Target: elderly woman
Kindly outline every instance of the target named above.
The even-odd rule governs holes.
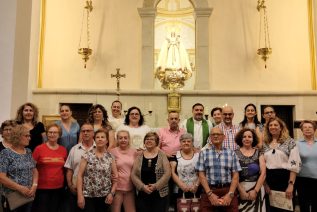
[[[36,148],[35,147],[43,143],[46,139],[45,134],[45,130],[44,125],[40,122],[38,120],[38,116],[39,112],[37,106],[32,103],[25,103],[19,107],[17,111],[16,120],[18,124],[21,124],[27,128],[30,132],[31,138],[28,148],[32,151]]]
[[[94,212],[103,212],[107,211],[112,203],[114,198],[117,185],[117,179],[118,175],[115,161],[113,157],[107,150],[107,132],[103,129],[99,129],[95,134],[95,138],[96,148],[91,151],[86,152],[83,156],[81,160],[79,169],[78,173],[77,184],[77,189],[78,207],[85,211]]]
[[[135,161],[133,167],[131,177],[133,183],[138,191],[137,200],[137,211],[148,212],[162,212],[166,211],[167,207],[168,187],[168,183],[171,173],[169,162],[165,154],[158,148],[159,142],[159,136],[154,132],[150,132],[145,135],[144,139],[145,151],[140,154]]]
[[[185,198],[191,198],[195,196],[198,197],[200,196],[200,190],[201,189],[197,190],[199,186],[199,181],[198,176],[195,170],[195,165],[198,161],[199,153],[194,151],[193,138],[191,134],[185,132],[180,138],[180,146],[181,150],[176,152],[176,157],[174,161],[170,161],[172,177],[174,181],[178,187],[178,192],[177,197],[182,198],[184,193]]]
[[[115,138],[115,132],[113,131],[111,126],[108,120],[108,117],[106,109],[101,105],[99,104],[95,104],[89,109],[88,113],[88,117],[87,121],[93,125],[94,126],[94,130],[95,132],[100,129],[103,129],[107,131],[108,135],[108,141],[107,148],[111,149],[112,148],[116,147]]]
[[[3,191],[4,195],[8,195],[12,192],[18,192],[27,198],[34,197],[37,186],[38,180],[38,173],[30,149],[24,147],[29,145],[31,135],[26,127],[22,125],[17,125],[12,129],[10,141],[12,147],[2,150],[0,154],[0,182],[3,186]],[[23,212],[27,212],[31,211],[32,202],[28,202],[12,211]],[[7,199],[2,200],[2,204],[6,211],[10,211],[8,208],[8,203]]]
[[[314,135],[316,130],[316,122],[305,120],[301,123],[300,127],[303,134],[304,138],[299,140],[298,145],[300,156],[302,160],[302,164],[300,173],[297,176],[296,184],[298,195],[300,207],[300,211],[310,211],[309,209],[311,206],[311,211],[317,211],[316,190],[317,192],[317,139]]]
[[[69,105],[67,104],[62,104],[60,107],[60,114],[61,120],[56,121],[56,124],[60,126],[62,131],[58,141],[59,144],[65,147],[68,153],[69,153],[70,149],[78,143],[78,138],[80,130],[79,124],[77,122],[72,116],[72,111]]]
[[[263,185],[265,179],[266,173],[266,167],[264,157],[262,153],[256,148],[259,139],[254,130],[252,129],[244,128],[238,132],[235,138],[236,143],[241,147],[235,151],[240,163],[242,169],[239,173],[239,182],[238,186],[239,196],[239,211],[266,212],[265,199],[265,191]]]
[[[134,107],[129,108],[126,116],[124,125],[119,126],[117,130],[117,131],[121,130],[125,130],[129,131],[130,134],[132,147],[138,150],[143,150],[143,140],[145,136],[149,131],[150,133],[150,127],[144,124],[144,119],[140,109],[139,108],[134,106]]]
[[[62,201],[61,197],[63,193],[64,179],[64,166],[67,156],[67,150],[57,142],[62,133],[62,130],[58,124],[52,124],[47,127],[47,142],[36,147],[33,153],[33,157],[36,162],[36,165],[39,175],[38,185],[37,190],[36,197],[34,202],[32,211],[35,212],[49,211],[53,212],[58,211],[61,205]]]
[[[133,164],[137,156],[137,151],[133,148],[130,147],[130,136],[128,131],[122,130],[117,132],[117,139],[118,147],[115,148],[109,151],[115,158],[118,171],[118,182],[117,187],[116,194],[114,198],[112,208],[112,212],[120,212],[121,207],[123,204],[125,211],[135,212],[135,201],[134,188],[133,184],[131,180],[131,173]]]
[[[286,198],[291,199],[293,198],[294,189],[294,185],[297,173],[299,173],[301,161],[300,158],[298,148],[294,140],[290,137],[286,126],[284,122],[280,119],[276,117],[269,120],[265,126],[264,135],[264,142],[263,146],[264,156],[266,163],[267,170],[266,173],[266,190],[270,195],[272,190],[285,192]],[[271,206],[269,211],[285,211]]]
[[[2,151],[4,149],[11,147],[10,139],[12,128],[16,126],[16,122],[13,120],[6,120],[1,124],[0,133],[3,139],[0,143],[0,151]]]

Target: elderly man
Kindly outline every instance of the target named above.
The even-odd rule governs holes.
[[[192,112],[193,116],[191,118],[187,119],[182,122],[181,127],[185,129],[188,133],[192,134],[194,139],[194,146],[196,149],[200,149],[206,145],[209,134],[209,132],[212,127],[212,123],[208,120],[203,119],[204,113],[204,107],[201,103],[197,103],[192,106]]]
[[[179,117],[179,113],[175,111],[171,111],[168,115],[168,119],[167,120],[169,125],[168,127],[159,129],[158,133],[160,140],[160,149],[166,154],[169,159],[170,157],[175,156],[177,151],[180,150],[180,141],[179,141],[181,134],[182,136],[185,132],[184,128],[179,128],[179,124],[180,120]]]
[[[237,125],[234,125],[233,122],[234,113],[232,107],[230,106],[224,106],[222,110],[222,117],[223,121],[217,126],[216,127],[220,128],[224,133],[225,137],[223,142],[223,146],[232,150],[236,150],[238,147],[238,146],[235,142],[235,136],[240,129],[241,128]]]
[[[70,211],[78,211],[77,204],[77,190],[76,186],[77,182],[77,176],[81,159],[84,154],[94,148],[95,148],[94,139],[94,130],[93,126],[89,123],[84,123],[81,127],[80,134],[81,132],[81,142],[76,145],[71,149],[66,162],[65,163],[64,167],[67,168],[66,174],[67,184],[69,189],[71,193],[70,198],[70,203],[67,207],[71,207]]]
[[[238,173],[241,169],[238,159],[234,151],[228,148],[223,147],[222,143],[223,143],[225,136],[223,132],[220,128],[212,128],[210,134],[210,138],[211,144],[206,148],[200,152],[198,161],[196,165],[196,171],[198,171],[199,179],[202,186],[205,192],[201,196],[201,211],[203,212],[224,211],[229,212],[238,211],[238,201],[237,196],[235,192],[237,186],[239,182],[239,173]]]

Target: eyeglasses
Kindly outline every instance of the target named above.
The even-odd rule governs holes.
[[[32,136],[29,134],[23,135],[25,138],[30,138]]]
[[[12,128],[4,128],[3,131],[11,132],[12,130]]]
[[[131,113],[128,115],[133,116],[139,116],[141,114],[137,113]]]
[[[88,133],[94,130],[81,130],[82,133]]]
[[[223,113],[224,116],[232,116],[234,114],[232,113]]]
[[[273,111],[268,111],[263,113],[266,115],[275,113],[273,112],[275,111]]]
[[[217,136],[222,136],[224,134],[218,133],[213,133],[211,134],[209,135],[214,137]]]
[[[60,132],[56,131],[49,131],[46,133],[51,134],[58,134]]]

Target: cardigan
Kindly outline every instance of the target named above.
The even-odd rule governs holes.
[[[160,150],[159,149],[157,163],[155,170],[156,177],[156,181],[155,185],[158,191],[159,191],[160,197],[164,197],[168,195],[169,190],[168,189],[168,182],[171,175],[171,171],[169,162],[165,154]],[[144,185],[144,184],[141,180],[141,170],[143,159],[143,153],[137,157],[132,168],[131,179],[137,190],[142,190]]]

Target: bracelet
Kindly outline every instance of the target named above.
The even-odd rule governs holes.
[[[207,192],[207,195],[208,197],[212,195],[213,194],[212,190],[211,190]]]
[[[34,183],[31,185],[37,187],[39,185],[36,183]]]
[[[288,183],[292,185],[294,185],[294,182],[290,180]]]

